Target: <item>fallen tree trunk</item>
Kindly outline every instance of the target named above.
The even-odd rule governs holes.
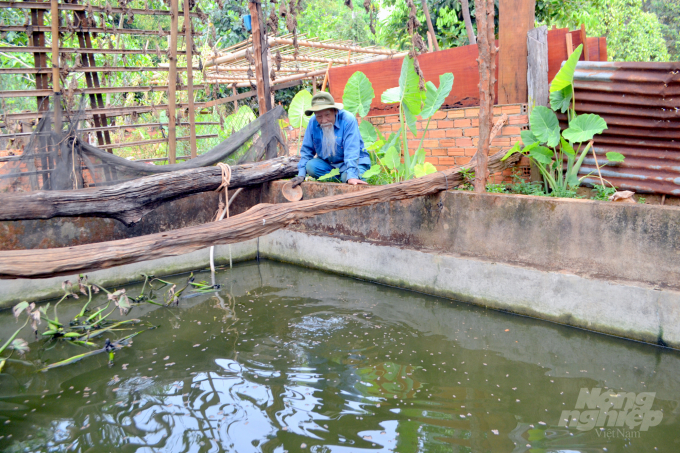
[[[108,187],[72,190],[50,191],[38,191],[26,193],[8,193],[0,195],[0,220],[47,219],[60,216],[94,216],[115,218],[129,226],[137,222],[146,214],[162,203],[193,194],[217,189],[221,182],[221,170],[217,167],[207,167],[163,173],[135,179]],[[283,157],[260,162],[232,166],[230,188],[244,187],[296,175],[299,157]]]
[[[87,272],[137,262],[184,254],[214,245],[240,242],[268,234],[299,220],[336,210],[347,209],[390,201],[394,201],[432,194],[455,187],[464,181],[459,169],[451,169],[400,183],[374,187],[347,194],[283,204],[259,204],[242,214],[221,221],[135,238],[63,248],[0,252],[0,278],[43,278]],[[490,157],[489,168],[492,172],[500,171],[516,163],[521,156],[516,153],[502,162],[503,151]]]

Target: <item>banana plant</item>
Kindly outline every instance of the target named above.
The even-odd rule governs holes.
[[[517,142],[504,156],[503,161],[516,152],[526,155],[536,166],[542,175],[547,189],[549,188],[553,196],[565,196],[580,186],[583,179],[591,175],[579,176],[579,172],[587,154],[593,151],[593,138],[607,129],[606,121],[597,114],[585,114],[577,115],[575,109],[575,93],[573,83],[576,65],[584,47],[580,44],[564,64],[551,83],[550,90],[550,102],[552,110],[544,106],[538,106],[533,109],[529,117],[530,130],[521,131],[521,143]],[[607,152],[605,164],[624,161],[625,157],[617,152]],[[568,128],[561,132],[556,112],[567,113]]]

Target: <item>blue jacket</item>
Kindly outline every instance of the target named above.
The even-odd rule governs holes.
[[[336,152],[330,159],[329,164],[335,168],[338,168],[341,174],[347,171],[347,179],[358,178],[358,164],[371,164],[370,158],[360,134],[356,119],[352,114],[344,110],[338,110],[334,127],[337,147]],[[299,176],[306,176],[306,163],[316,156],[320,156],[322,145],[322,131],[314,115],[310,120],[305,133],[300,153],[301,157],[298,166]]]

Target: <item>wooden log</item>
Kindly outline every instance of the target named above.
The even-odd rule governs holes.
[[[373,187],[346,194],[291,203],[275,204],[259,204],[244,213],[225,220],[136,238],[62,248],[0,252],[0,279],[24,278],[43,278],[87,272],[137,262],[185,254],[214,245],[236,243],[266,235],[300,220],[328,212],[429,195],[453,188],[462,183],[463,178],[458,167],[401,183]],[[504,151],[489,157],[489,168],[493,171],[501,171],[519,161],[520,155],[516,153],[506,160],[501,162]]]
[[[259,114],[262,115],[272,108],[268,59],[266,58],[267,48],[267,39],[264,28],[263,15],[260,2],[251,1],[248,5],[251,16],[252,24],[253,50],[255,62],[255,74],[257,82],[256,88],[257,92],[259,108]]]
[[[25,193],[12,193],[0,194],[0,204],[3,208],[0,212],[0,220],[48,219],[54,217],[80,216],[114,217],[129,226],[139,221],[146,214],[163,202],[180,198],[193,194],[217,189],[221,183],[221,170],[217,167],[207,167],[159,174],[135,179],[107,187],[73,190],[37,191]],[[296,175],[299,156],[279,158],[261,162],[232,166],[232,175],[229,187],[233,188],[249,186]]]

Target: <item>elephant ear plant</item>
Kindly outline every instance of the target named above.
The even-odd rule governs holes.
[[[367,149],[370,153],[373,166],[362,175],[367,179],[375,177],[378,183],[392,183],[426,175],[435,172],[436,168],[430,163],[425,161],[425,152],[421,147],[433,115],[437,112],[452,89],[454,77],[452,73],[441,74],[439,88],[429,81],[425,85],[425,90],[421,90],[419,78],[414,68],[413,60],[407,57],[403,62],[398,87],[390,88],[381,94],[382,103],[399,104],[399,117],[400,127],[398,131],[391,133],[386,139],[367,119],[361,122],[359,129]],[[343,99],[345,109],[363,118],[367,115],[374,96],[374,91],[370,81],[362,72],[355,72],[346,83]],[[408,149],[407,129],[417,136],[416,118],[419,114],[423,120],[428,119],[417,149],[413,157]]]
[[[503,160],[516,152],[520,152],[528,157],[536,165],[543,177],[547,189],[549,188],[554,197],[574,196],[574,191],[589,174],[579,178],[579,172],[588,152],[592,151],[598,172],[600,167],[593,149],[593,137],[607,129],[607,123],[597,114],[585,114],[577,115],[575,109],[575,93],[573,83],[576,65],[582,51],[582,44],[572,54],[564,64],[551,83],[550,90],[550,102],[552,110],[544,106],[538,106],[533,109],[529,118],[530,130],[520,132],[524,148],[518,142],[508,151]],[[625,159],[622,154],[615,152],[607,152],[603,165],[614,162],[621,162]],[[568,128],[561,132],[556,111],[567,114]],[[603,186],[604,181],[600,175]]]

